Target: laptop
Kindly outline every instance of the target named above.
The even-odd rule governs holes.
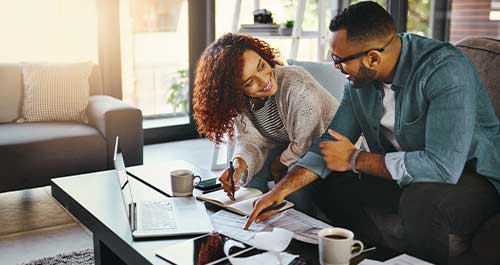
[[[114,152],[114,162],[115,170],[118,176],[124,205],[129,218],[129,222],[132,233],[133,239],[160,237],[195,235],[210,233],[214,230],[209,217],[203,204],[199,202],[193,197],[171,198],[166,198],[162,200],[140,201],[134,200],[132,190],[121,150],[119,146],[119,137],[116,137]]]

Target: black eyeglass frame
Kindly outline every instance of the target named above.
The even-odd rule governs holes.
[[[371,51],[374,50],[381,52],[383,52],[387,46],[391,43],[394,38],[395,38],[396,34],[394,34],[390,41],[385,44],[382,48],[376,48],[370,49],[351,55],[344,58],[339,58],[332,53],[330,53],[332,59],[335,65],[339,65],[348,61],[356,59],[366,55]],[[339,59],[335,59],[336,56]]]

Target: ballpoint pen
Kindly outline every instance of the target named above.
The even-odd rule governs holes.
[[[287,201],[283,201],[283,202],[276,204],[270,206],[262,210],[259,214],[260,215],[265,213],[269,211],[281,209],[283,207],[287,204]]]
[[[235,190],[234,179],[233,174],[234,176],[234,169],[232,161],[230,161],[229,164],[230,167],[229,168],[230,181],[231,187],[231,192],[234,199],[235,194]]]

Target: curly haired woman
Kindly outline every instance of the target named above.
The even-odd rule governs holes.
[[[288,167],[295,163],[308,149],[314,140],[318,139],[328,126],[338,107],[338,102],[303,68],[295,66],[283,66],[278,60],[279,53],[265,42],[251,36],[228,33],[213,43],[204,51],[197,64],[195,75],[193,103],[194,117],[200,134],[207,136],[212,141],[219,143],[226,132],[235,142],[233,159],[235,184],[258,188],[266,192],[269,176],[276,182],[286,173]],[[229,170],[225,170],[219,178],[228,196],[233,199],[229,190]]]

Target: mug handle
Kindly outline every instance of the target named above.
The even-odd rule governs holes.
[[[351,254],[351,258],[355,257],[362,253],[364,249],[364,246],[362,242],[358,240],[353,240],[353,244],[352,247],[359,246],[359,248],[356,248],[358,249],[352,251]]]
[[[201,181],[201,177],[198,175],[194,175],[193,182],[194,186],[196,187]],[[196,183],[195,180],[198,179],[198,180]]]

